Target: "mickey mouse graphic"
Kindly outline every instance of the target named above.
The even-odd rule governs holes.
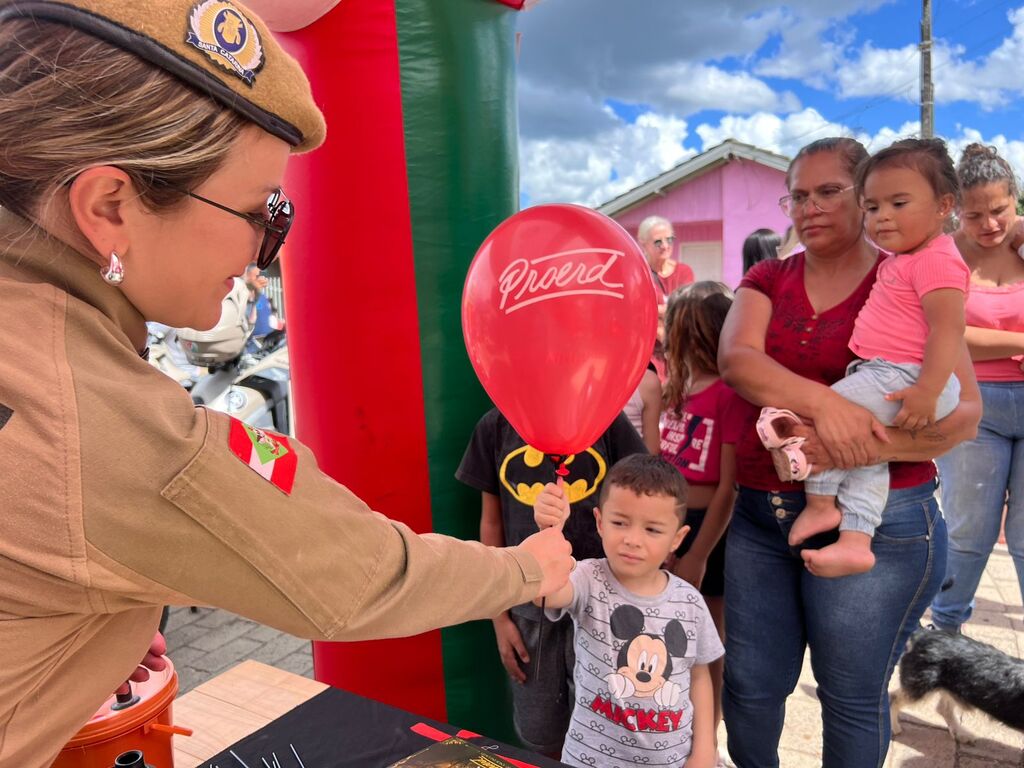
[[[619,650],[617,660],[617,670],[606,676],[605,680],[613,697],[621,701],[629,697],[652,697],[659,707],[675,707],[682,695],[682,687],[669,679],[673,669],[671,657],[684,657],[687,649],[688,641],[682,624],[674,618],[667,623],[663,637],[644,632],[644,615],[637,607],[630,605],[620,605],[613,610],[610,619],[610,627],[615,637],[626,641]]]

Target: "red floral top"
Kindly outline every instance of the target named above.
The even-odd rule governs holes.
[[[791,371],[810,380],[829,385],[843,377],[847,366],[855,357],[848,345],[856,317],[867,299],[875,280],[878,266],[884,258],[881,254],[876,265],[844,301],[820,313],[815,312],[807,296],[804,283],[804,255],[801,251],[785,260],[767,260],[757,263],[746,275],[738,287],[760,291],[772,301],[772,313],[765,339],[765,351],[773,359]],[[777,477],[769,454],[758,439],[754,425],[760,409],[748,404],[745,427],[737,447],[737,480],[740,485],[762,490],[801,490],[802,483],[783,483]],[[890,484],[893,489],[911,487],[935,478],[935,464],[928,462],[890,463]]]

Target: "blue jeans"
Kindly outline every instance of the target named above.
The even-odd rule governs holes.
[[[984,409],[976,440],[963,443],[938,460],[942,509],[949,528],[950,547],[946,577],[952,578],[952,585],[937,596],[932,605],[933,622],[946,630],[957,630],[971,615],[975,594],[990,554],[998,538],[1004,505],[1008,506],[1005,528],[1007,544],[1015,565],[1021,590],[1024,595],[1024,382],[979,382]]]
[[[934,482],[892,491],[871,545],[877,564],[867,573],[833,579],[813,577],[787,541],[793,521],[804,505],[803,492],[771,493],[741,487],[728,533],[725,576],[726,642],[723,707],[730,755],[739,768],[779,767],[778,746],[784,722],[786,699],[797,684],[807,645],[822,707],[825,768],[875,768],[883,763],[890,740],[887,685],[908,638],[943,579],[947,546],[945,527],[934,496]],[[837,534],[833,532],[806,541],[811,546],[832,543]]]

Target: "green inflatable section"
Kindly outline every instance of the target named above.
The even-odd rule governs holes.
[[[491,405],[470,367],[461,332],[461,293],[467,269],[479,245],[494,227],[517,210],[518,195],[514,41],[515,13],[498,2],[483,0],[396,0],[407,165],[421,340],[424,395],[434,531],[464,538],[479,538],[480,495],[455,480],[454,473],[477,420]],[[498,657],[491,622],[478,622],[442,631],[448,717],[450,722],[514,744],[508,679]]]

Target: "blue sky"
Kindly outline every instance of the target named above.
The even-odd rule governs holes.
[[[748,0],[543,0],[516,19],[522,36],[518,69],[522,195],[524,202],[568,201],[598,204],[730,137],[790,156],[807,141],[834,134],[854,135],[874,150],[918,131],[920,1],[914,0],[791,0],[785,5]],[[954,159],[970,140],[995,144],[1021,174],[1024,158],[1024,0],[933,0],[935,133],[948,140]]]

